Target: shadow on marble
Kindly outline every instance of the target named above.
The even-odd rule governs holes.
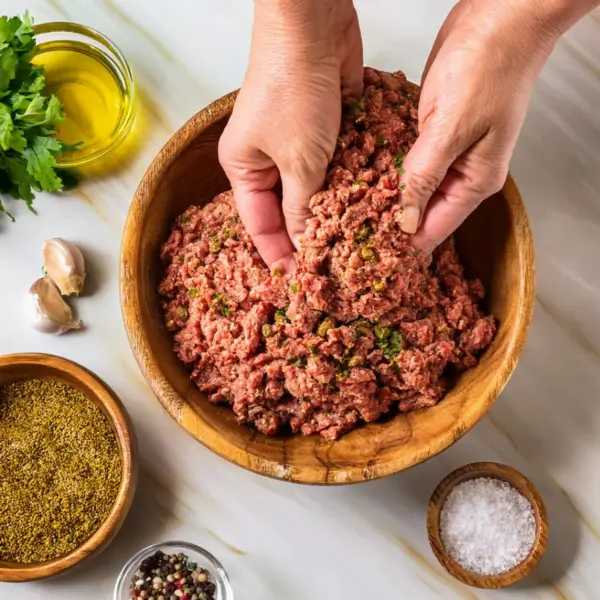
[[[74,239],[83,254],[86,262],[86,277],[85,286],[81,296],[82,298],[96,295],[110,282],[114,280],[115,274],[115,270],[113,266],[113,258],[109,253],[99,250],[99,245],[92,245],[85,242],[81,243]]]

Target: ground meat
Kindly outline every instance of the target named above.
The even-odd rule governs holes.
[[[485,291],[479,281],[467,281],[451,237],[430,256],[422,256],[412,247],[410,237],[399,230],[402,218],[400,178],[403,158],[417,137],[418,87],[408,82],[402,73],[386,74],[366,68],[364,98],[345,103],[340,135],[324,189],[311,199],[311,214],[297,259],[297,272],[292,276],[268,271],[238,217],[232,192],[225,192],[203,207],[193,206],[180,216],[161,252],[167,270],[160,287],[166,327],[175,334],[175,351],[190,371],[192,380],[215,402],[230,404],[239,422],[253,425],[268,436],[286,431],[335,439],[361,422],[373,422],[395,407],[404,412],[434,405],[445,395],[449,373],[475,366],[478,354],[491,343],[496,327],[493,317],[485,315],[479,305]]]

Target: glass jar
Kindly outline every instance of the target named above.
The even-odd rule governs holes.
[[[119,148],[130,134],[135,121],[136,92],[132,72],[126,58],[113,42],[99,32],[87,26],[66,22],[51,22],[35,26],[36,48],[32,63],[45,66],[48,92],[56,94],[65,106],[66,119],[59,127],[59,139],[68,144],[83,143],[57,159],[59,167],[67,169],[84,169],[101,161]],[[61,135],[61,128],[66,129],[69,125],[73,126],[68,135]]]

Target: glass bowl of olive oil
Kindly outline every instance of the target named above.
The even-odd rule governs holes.
[[[119,49],[104,35],[87,26],[66,22],[53,22],[35,26],[37,47],[32,63],[44,66],[48,91],[58,96],[64,106],[66,118],[58,127],[57,137],[66,144],[76,146],[75,150],[65,153],[58,161],[60,168],[81,169],[97,163],[121,146],[131,132],[135,121],[135,88],[133,76],[127,60]]]

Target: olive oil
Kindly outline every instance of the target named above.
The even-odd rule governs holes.
[[[110,147],[121,133],[121,126],[129,113],[131,100],[126,83],[120,75],[119,70],[110,57],[101,50],[91,45],[75,41],[52,41],[39,44],[33,62],[45,68],[48,90],[59,98],[64,106],[66,118],[58,127],[58,138],[65,143],[71,145],[78,145],[76,150],[66,155],[66,160],[84,157]]]

